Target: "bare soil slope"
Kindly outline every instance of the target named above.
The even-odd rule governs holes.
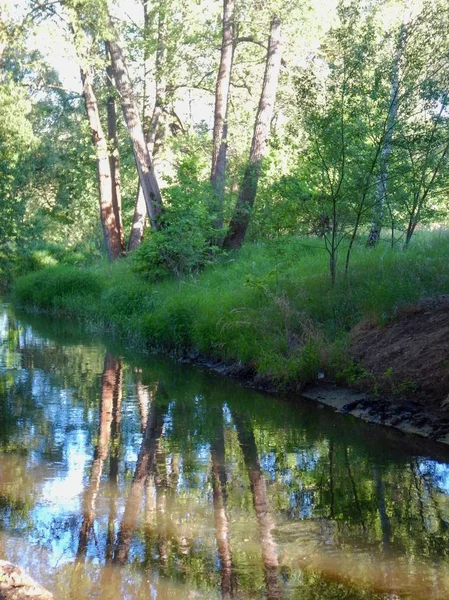
[[[413,391],[415,396],[426,400],[431,404],[438,406],[445,402],[449,393],[449,294],[435,299],[427,299],[414,306],[402,310],[394,321],[381,328],[372,324],[366,323],[359,325],[352,334],[351,353],[358,362],[385,385],[390,385],[399,392],[403,390],[405,394]]]
[[[382,327],[368,322],[362,323],[352,331],[350,350],[352,356],[363,368],[367,373],[361,378],[362,388],[370,388],[391,396],[388,401],[379,401],[378,410],[386,413],[390,416],[397,415],[398,422],[405,417],[412,420],[415,425],[431,429],[434,437],[443,437],[449,434],[449,294],[432,299],[425,299],[418,304],[401,310],[393,321]]]

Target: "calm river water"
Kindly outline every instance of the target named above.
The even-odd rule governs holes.
[[[10,307],[0,307],[0,557],[21,565],[60,599],[246,599],[291,600],[390,599],[442,600],[449,599],[449,454],[426,443],[336,414],[305,400],[283,401],[243,388],[239,383],[163,358],[138,353],[46,318],[15,317]]]

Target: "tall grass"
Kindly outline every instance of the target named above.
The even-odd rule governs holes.
[[[418,301],[422,297],[449,293],[449,271],[447,264],[449,236],[423,235],[408,250],[358,247],[354,252],[349,274],[339,273],[335,287],[330,286],[327,256],[318,241],[294,238],[272,243],[247,245],[239,255],[227,256],[197,276],[152,283],[143,280],[132,271],[130,258],[113,264],[99,263],[95,267],[81,269],[71,266],[55,266],[21,277],[15,282],[14,293],[17,302],[25,307],[78,318],[98,327],[105,328],[152,348],[182,354],[198,352],[216,360],[239,361],[264,378],[268,378],[279,388],[298,387],[315,378],[320,369],[341,368],[347,332],[362,319],[376,319],[380,324],[393,317],[401,306]]]

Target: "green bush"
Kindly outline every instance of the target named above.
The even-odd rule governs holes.
[[[161,219],[161,230],[150,234],[133,255],[134,271],[150,279],[159,279],[169,274],[179,277],[196,272],[213,258],[217,249],[209,243],[217,234],[213,226],[213,216],[210,210],[210,200],[212,193],[209,183],[198,180],[198,166],[196,157],[188,156],[180,166],[178,176],[178,182],[164,190],[164,213]]]

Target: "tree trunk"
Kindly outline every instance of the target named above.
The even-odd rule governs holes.
[[[161,118],[166,100],[166,82],[163,75],[164,63],[166,59],[166,29],[165,10],[164,3],[160,1],[158,15],[158,38],[156,54],[156,92],[155,105],[150,118],[149,109],[147,105],[147,73],[145,70],[144,79],[143,120],[144,136],[149,154],[153,160],[156,153],[156,148],[155,144],[159,133],[159,128]],[[128,247],[130,251],[136,249],[141,243],[145,226],[147,211],[142,188],[139,181],[138,191],[136,197],[136,202]],[[149,56],[147,45],[147,32],[149,28],[149,22],[148,3],[144,1],[145,51],[144,49],[145,64],[146,66]]]
[[[104,134],[100,118],[97,101],[92,86],[92,76],[90,72],[84,71],[81,67],[81,76],[83,88],[83,94],[86,111],[96,152],[100,210],[100,217],[103,229],[106,248],[109,259],[113,260],[118,258],[122,253],[122,248],[119,231],[116,220],[113,201],[113,180],[111,174],[107,141]]]
[[[142,241],[146,222],[147,212],[147,208],[142,188],[139,181],[136,197],[136,202],[134,211],[132,225],[128,245],[128,250],[131,251],[136,249]]]
[[[212,482],[214,514],[217,548],[221,566],[221,587],[223,600],[229,600],[233,597],[232,582],[232,557],[229,539],[229,524],[226,509],[226,473],[224,465],[225,446],[224,441],[223,420],[223,416],[221,415],[217,434],[211,444]]]
[[[380,172],[377,179],[376,192],[376,197],[372,222],[367,242],[367,246],[375,246],[380,238],[387,194],[387,186],[389,166],[389,159],[392,149],[392,142],[395,123],[399,105],[399,80],[400,64],[405,42],[406,30],[404,24],[400,31],[399,43],[393,65],[393,79],[391,87],[390,97],[384,141],[380,157]]]
[[[281,40],[281,24],[279,18],[274,18],[271,24],[268,52],[261,96],[257,113],[249,160],[244,175],[236,205],[223,246],[227,249],[233,249],[240,248],[244,241],[250,220],[250,214],[255,200],[262,161],[266,155],[270,125],[273,114],[281,62],[282,45]]]
[[[120,367],[116,373],[116,384],[113,399],[113,408],[111,428],[111,444],[109,474],[109,483],[111,487],[110,500],[110,508],[108,522],[108,527],[105,556],[107,562],[111,562],[113,557],[115,533],[115,525],[117,518],[117,506],[118,484],[120,449],[121,427],[122,387],[122,366],[120,363]]]
[[[112,182],[112,199],[116,223],[122,249],[122,253],[125,249],[121,207],[121,187],[120,164],[120,159],[117,130],[117,116],[115,94],[113,84],[113,79],[112,68],[110,64],[110,58],[109,43],[105,42],[106,55],[108,62],[106,69],[107,77],[107,86],[108,90],[107,105],[108,141],[109,159]]]
[[[167,52],[166,47],[166,10],[164,0],[161,0],[159,4],[158,19],[158,37],[156,55],[156,91],[155,104],[151,118],[146,133],[146,138],[149,154],[153,157],[157,151],[155,144],[160,134],[160,123],[166,101],[167,90],[167,86],[164,74],[164,70]]]
[[[210,180],[214,195],[213,209],[216,214],[215,227],[219,230],[223,225],[223,204],[225,181],[227,142],[227,116],[229,99],[230,83],[234,51],[234,15],[235,5],[234,0],[223,0],[223,29],[220,64],[217,78],[215,98],[215,108],[213,134],[213,145],[211,175]]]
[[[104,463],[108,455],[111,432],[111,426],[113,418],[114,398],[119,394],[117,386],[121,384],[121,364],[108,353],[105,358],[102,382],[100,409],[100,420],[98,440],[93,461],[89,484],[84,497],[83,519],[79,536],[77,555],[77,560],[84,560],[86,554],[89,537],[90,532],[93,526],[96,510],[96,504]]]
[[[140,182],[145,200],[148,213],[152,227],[156,230],[160,229],[159,217],[162,211],[162,199],[145,138],[137,104],[134,95],[131,81],[120,45],[112,40],[109,44],[111,57],[112,70],[121,101],[122,110],[133,146]]]
[[[243,417],[233,414],[233,418],[236,428],[239,442],[248,474],[253,498],[253,503],[259,529],[266,587],[268,600],[279,600],[281,596],[279,581],[279,567],[276,542],[273,538],[272,531],[274,527],[274,523],[270,513],[270,508],[268,503],[266,482],[261,469],[254,435],[249,425]]]
[[[139,513],[141,508],[144,486],[147,476],[154,468],[155,459],[157,450],[158,442],[162,432],[163,422],[163,414],[157,403],[154,399],[151,404],[143,437],[128,498],[117,538],[113,561],[114,563],[125,564],[128,558],[130,548],[132,539],[137,523]]]

